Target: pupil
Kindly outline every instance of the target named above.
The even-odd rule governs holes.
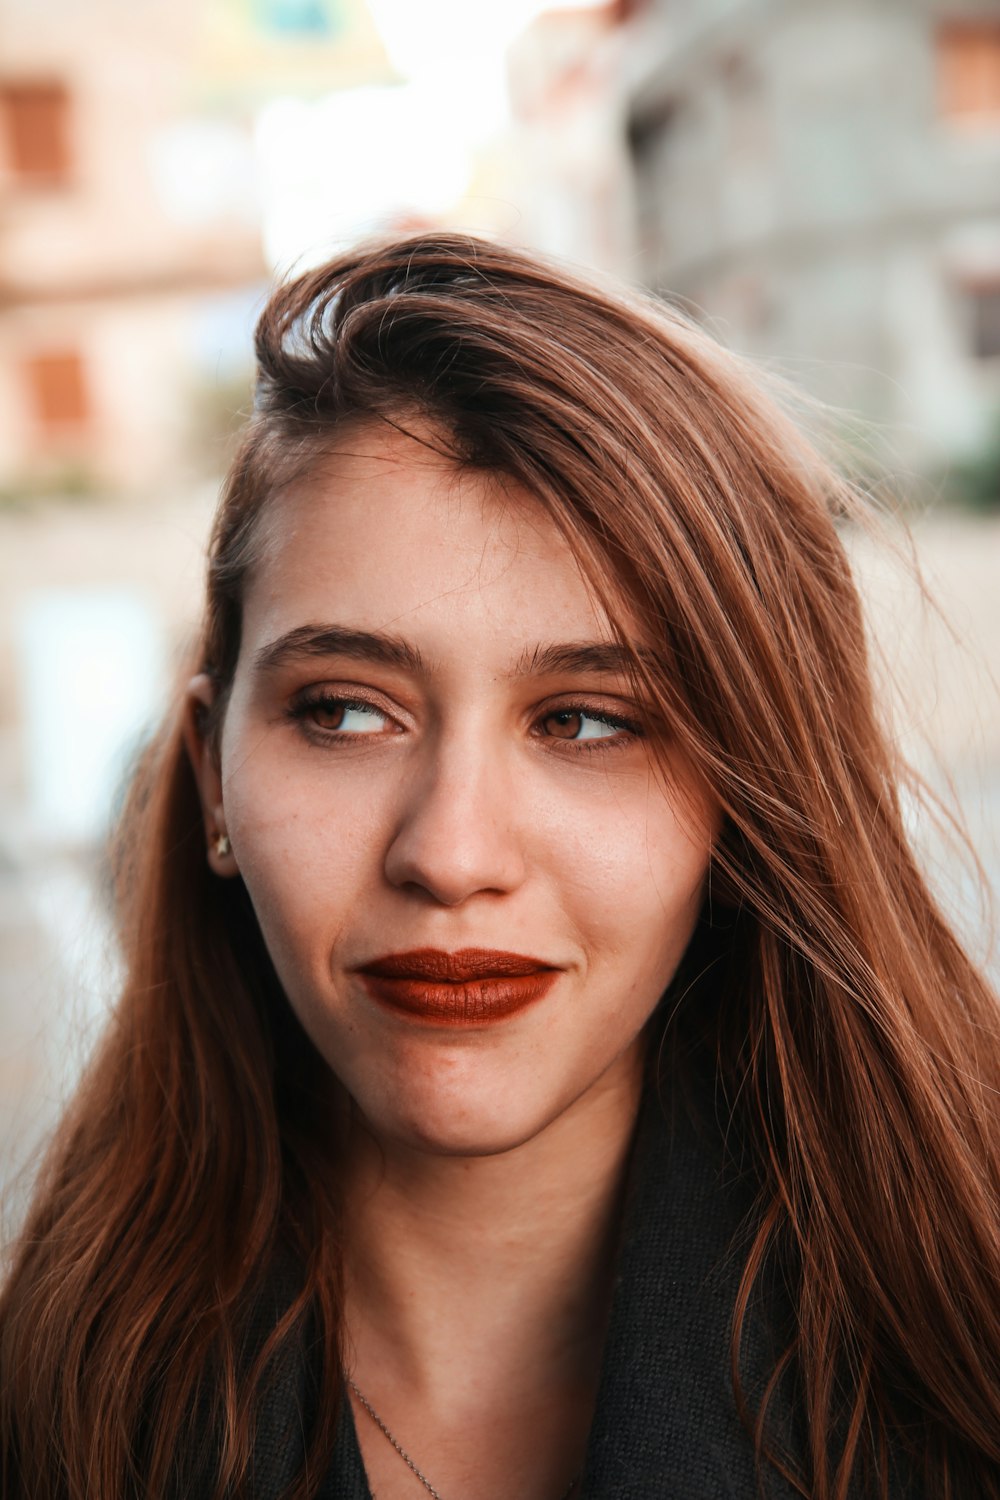
[[[335,703],[331,703],[318,705],[317,717],[322,727],[331,728],[339,728],[344,718],[344,705]]]

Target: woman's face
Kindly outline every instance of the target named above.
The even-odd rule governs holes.
[[[207,752],[196,754],[207,819],[230,835],[232,855],[211,857],[219,873],[243,876],[289,1002],[313,1042],[378,1135],[443,1153],[493,1153],[531,1139],[568,1110],[635,1076],[643,1028],[683,954],[699,909],[717,819],[666,749],[668,775],[656,772],[651,753],[659,732],[616,663],[615,640],[566,543],[530,495],[488,476],[460,472],[417,441],[373,425],[354,434],[312,477],[281,496],[263,524],[263,550],[247,592],[241,650],[221,737],[220,776]]]

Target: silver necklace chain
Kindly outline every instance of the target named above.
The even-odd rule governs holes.
[[[352,1392],[371,1419],[429,1494],[436,1500],[442,1500],[441,1496],[399,1442],[351,1377],[345,1373],[345,1379]],[[560,1496],[560,1500],[569,1500],[578,1483],[579,1475],[576,1475],[566,1491]]]

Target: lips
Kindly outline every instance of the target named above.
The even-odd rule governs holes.
[[[504,951],[468,948],[451,953],[433,949],[422,949],[381,957],[361,966],[358,971],[369,995],[384,1006],[415,1019],[446,1025],[481,1025],[511,1017],[541,999],[553,985],[560,971],[536,958]]]

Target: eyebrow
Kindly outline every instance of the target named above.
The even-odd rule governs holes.
[[[331,624],[309,625],[295,628],[259,649],[253,658],[256,672],[267,673],[301,660],[337,656],[366,661],[416,674],[427,674],[427,664],[419,650],[401,636]],[[558,674],[583,675],[591,673],[619,674],[628,673],[636,657],[651,658],[653,654],[641,648],[634,652],[621,643],[584,641],[533,646],[522,653],[509,676],[513,678]]]
[[[328,624],[301,626],[286,633],[258,650],[254,659],[254,668],[259,672],[268,672],[296,661],[318,657],[345,656],[415,673],[425,672],[425,664],[421,653],[404,639],[394,635]]]
[[[637,654],[642,656],[647,653],[631,651],[622,644],[611,642],[573,642],[536,647],[523,653],[513,672],[514,677],[563,673],[582,675],[592,673],[623,674],[630,670]]]

